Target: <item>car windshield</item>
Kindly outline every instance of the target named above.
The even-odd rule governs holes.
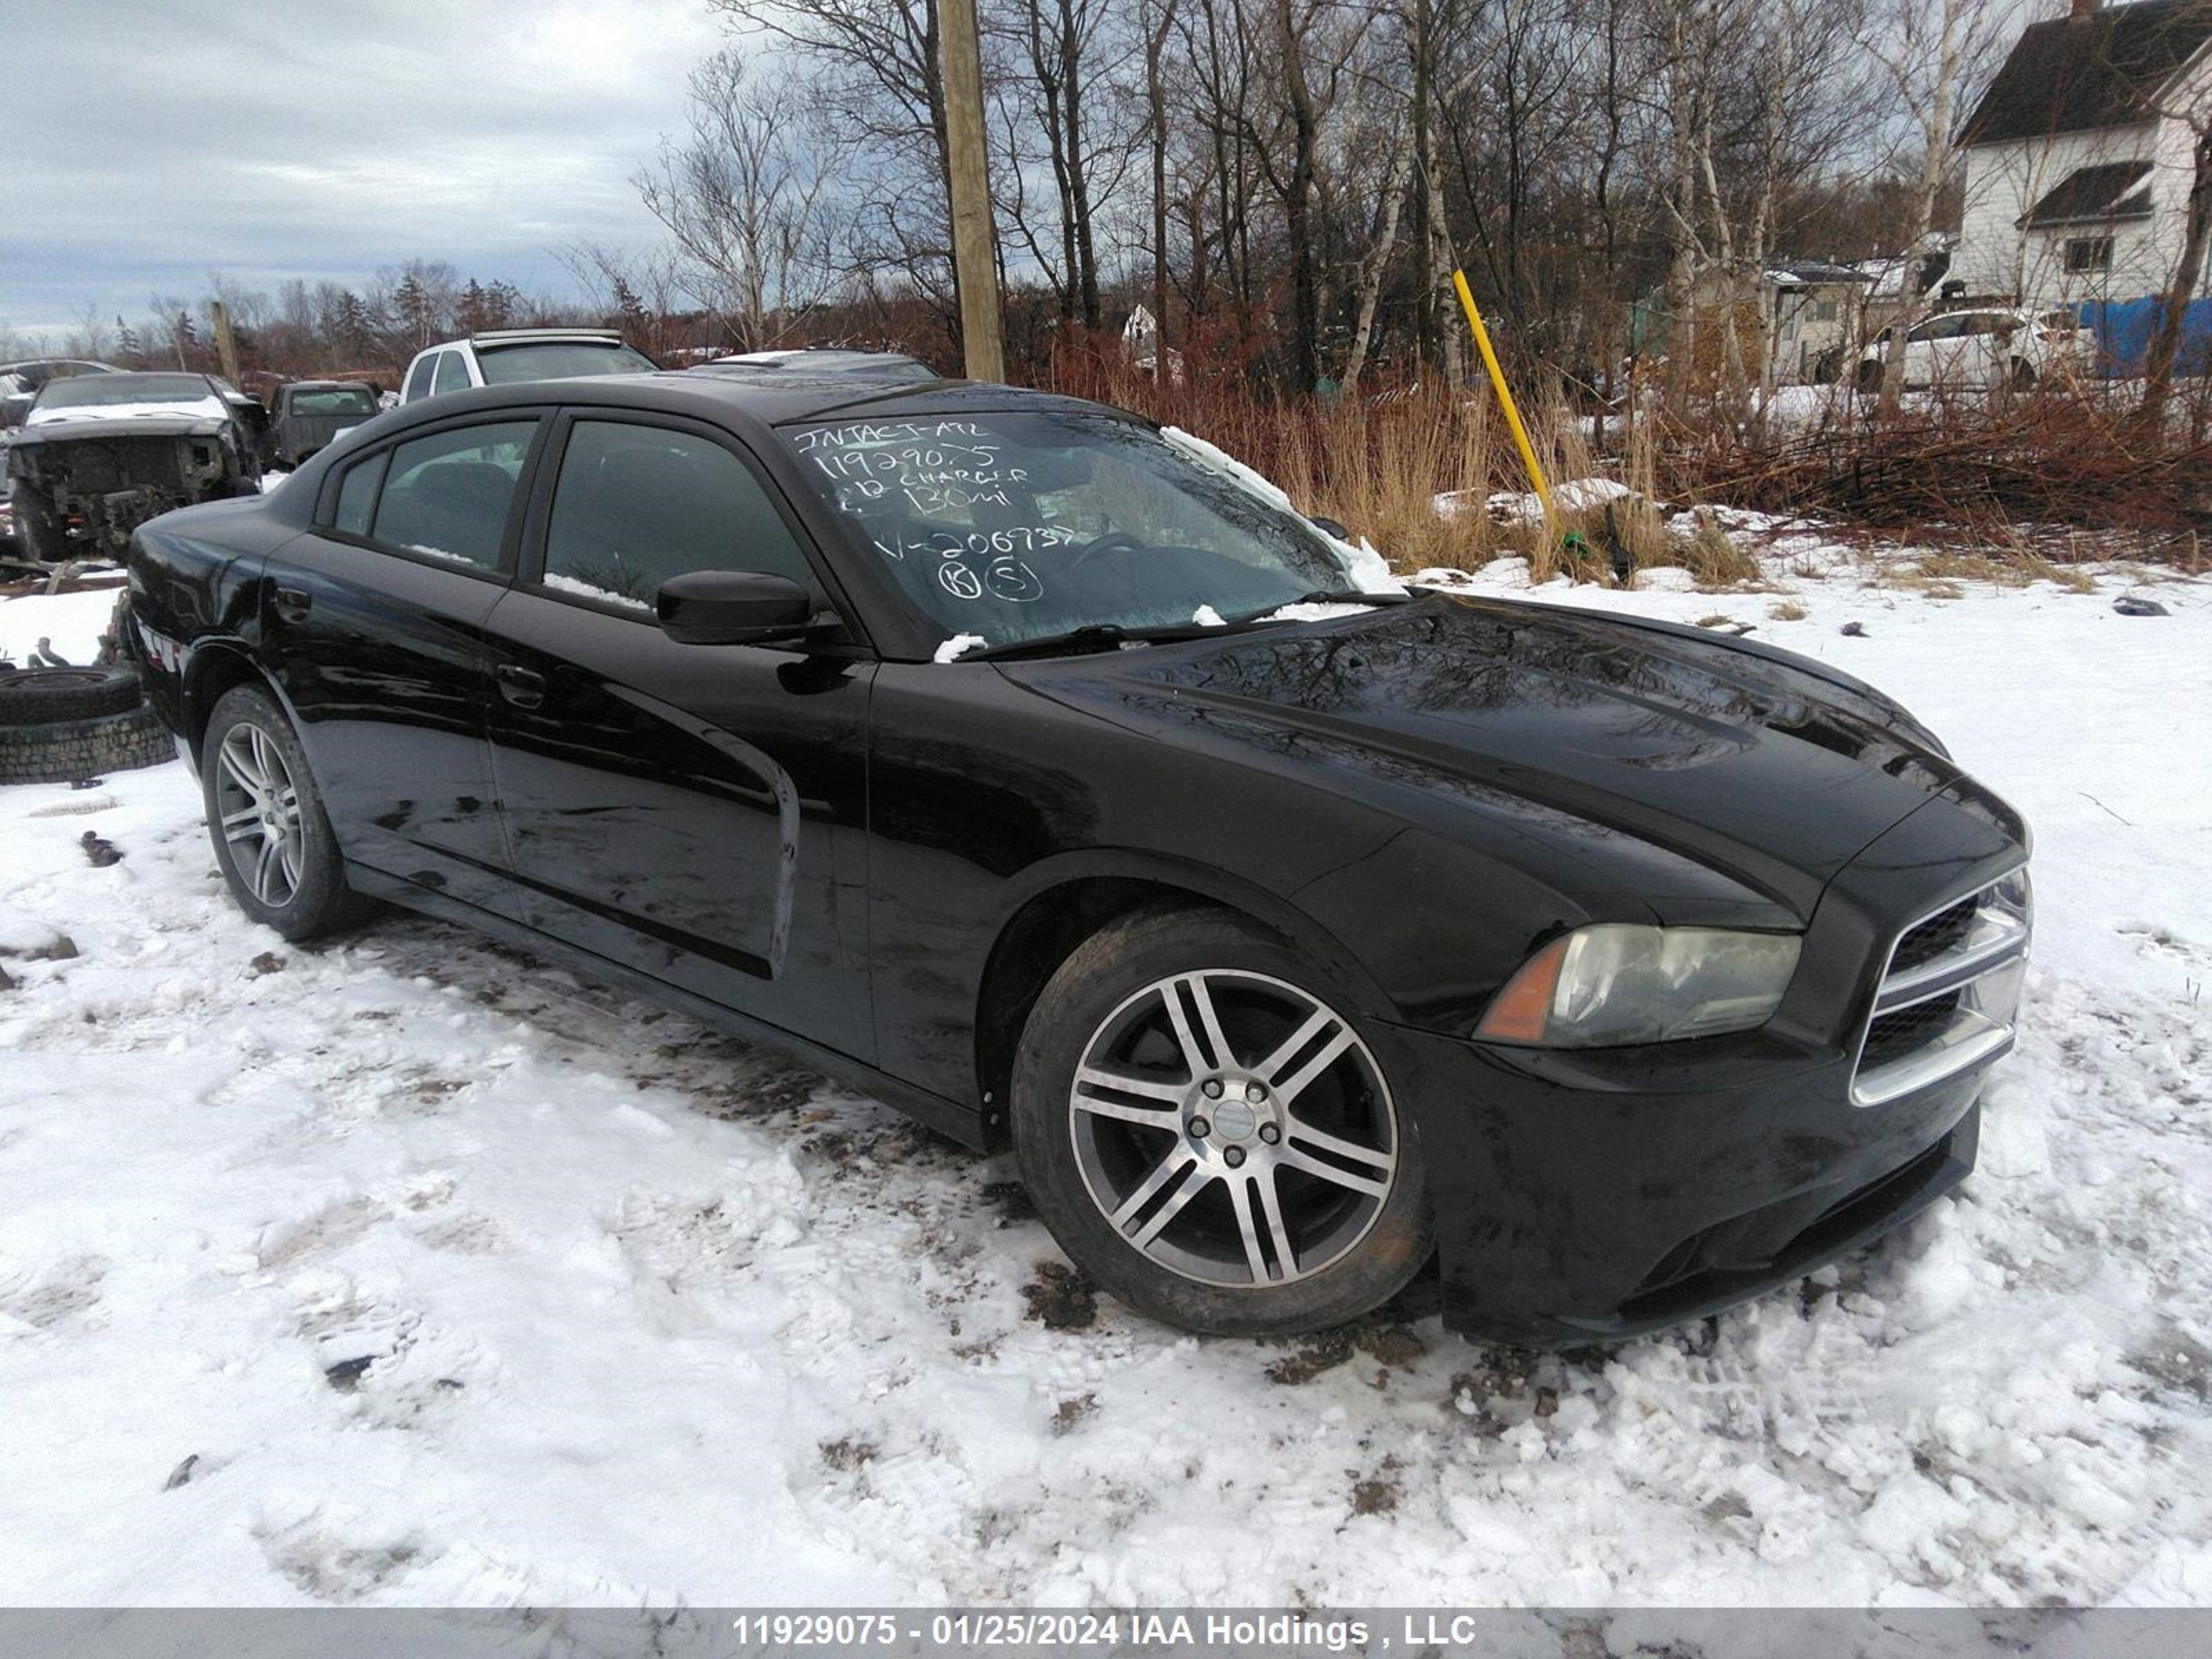
[[[807,475],[839,510],[863,555],[886,566],[906,598],[951,637],[970,636],[994,648],[1091,626],[1136,630],[1248,617],[1350,585],[1344,565],[1312,526],[1137,422],[1105,414],[1019,412],[801,426],[781,432]]]
[[[287,412],[296,416],[373,415],[377,412],[374,395],[361,388],[340,388],[291,392],[287,403]]]
[[[492,385],[605,374],[652,372],[655,366],[643,355],[620,343],[588,341],[542,342],[477,347],[477,358],[485,383]]]
[[[167,404],[201,404],[213,396],[209,381],[201,374],[88,374],[50,380],[41,392],[37,406],[42,411],[58,408]]]

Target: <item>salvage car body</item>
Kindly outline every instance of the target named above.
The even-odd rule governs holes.
[[[380,412],[376,392],[365,381],[315,380],[291,381],[275,389],[270,410],[276,463],[295,467],[311,458],[340,434],[366,422]]]
[[[939,661],[947,630],[910,607],[787,440],[795,425],[1024,411],[1143,423],[1074,400],[972,385],[890,388],[684,374],[489,390],[399,417],[376,444],[321,457],[277,495],[155,521],[133,544],[134,647],[188,750],[227,688],[266,683],[301,733],[356,889],[501,936],[801,1057],[976,1147],[1004,1144],[1009,1078],[1026,1015],[1056,965],[1103,924],[1164,899],[1224,908],[1290,941],[1344,1000],[1412,1115],[1429,1171],[1449,1324],[1473,1334],[1545,1345],[1621,1337],[1745,1300],[1901,1223],[1962,1180],[1974,1161],[1982,1073],[2008,1048],[2025,939],[2026,826],[1891,699],[1824,664],[1696,629],[1522,602],[1430,593],[1347,615],[1033,658]],[[820,601],[843,625],[816,643],[704,648],[540,578],[553,455],[578,420],[620,417],[711,432],[749,458],[818,562]],[[1486,1014],[1547,944],[1595,926],[1749,930],[1802,939],[1788,994],[1757,1030],[1601,1048],[1543,1048],[1486,1037]],[[350,470],[407,433],[494,418],[535,423],[497,569],[480,573],[338,531],[334,514]]]
[[[164,373],[112,374],[52,380],[41,391],[8,448],[7,471],[18,538],[34,558],[119,554],[137,525],[177,507],[256,491],[258,487],[267,427],[258,404],[208,375]]]

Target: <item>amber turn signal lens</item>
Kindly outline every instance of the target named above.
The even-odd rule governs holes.
[[[1494,999],[1476,1032],[1479,1037],[1504,1042],[1536,1044],[1545,1040],[1548,1019],[1571,938],[1563,936],[1541,950],[1521,969]]]

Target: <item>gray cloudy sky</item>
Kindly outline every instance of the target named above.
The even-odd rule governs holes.
[[[680,127],[688,71],[726,38],[702,0],[335,0],[253,5],[240,0],[17,0],[4,8],[7,86],[0,109],[0,326],[21,337],[70,332],[88,302],[137,319],[155,292],[198,297],[213,271],[270,290],[290,276],[356,283],[410,256],[451,261],[465,276],[503,276],[530,290],[567,291],[568,279],[548,250],[580,239],[641,247],[656,234],[629,180],[663,135]]]

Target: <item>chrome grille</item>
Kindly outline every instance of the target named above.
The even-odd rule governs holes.
[[[1995,883],[1952,900],[1905,927],[1893,942],[1871,1011],[1861,1036],[1852,1089],[1855,1104],[1877,1106],[1941,1081],[2001,1054],[2013,1041],[2014,1012],[2032,928],[2032,899],[2024,865]]]

